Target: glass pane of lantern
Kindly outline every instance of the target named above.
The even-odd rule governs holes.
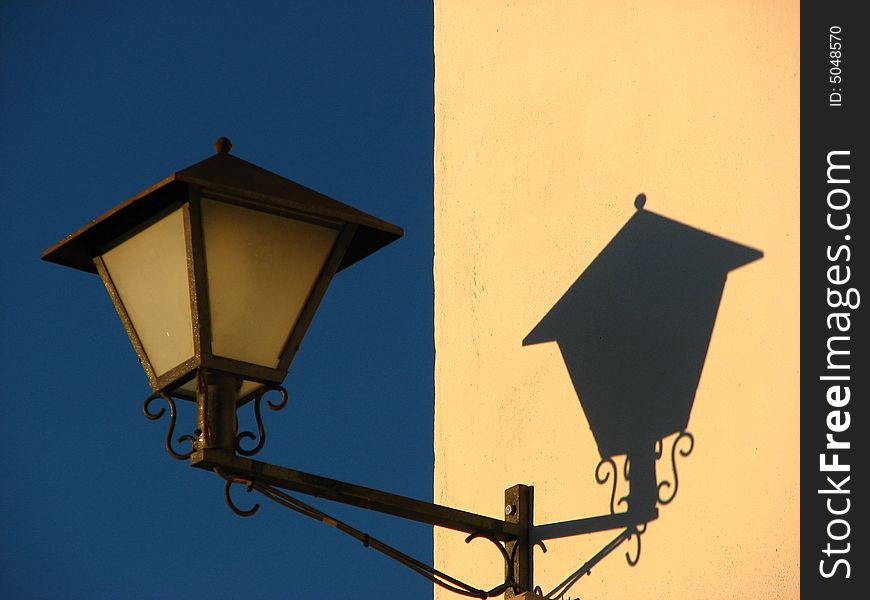
[[[258,382],[247,380],[243,380],[239,390],[238,399],[252,392],[261,387],[263,384]],[[194,378],[180,386],[177,390],[188,394],[194,396],[196,395],[196,379]]]
[[[244,380],[241,385],[239,393],[239,397],[242,397],[248,394],[261,387],[263,384],[254,381]]]
[[[273,368],[278,366],[281,351],[302,310],[338,235],[338,230],[211,199],[204,199],[202,203],[202,217],[210,311],[213,354]]]
[[[158,377],[193,356],[192,320],[183,213],[179,208],[102,255],[103,260],[135,330]]]

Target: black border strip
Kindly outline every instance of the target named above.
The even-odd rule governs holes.
[[[802,2],[801,7],[801,470],[801,592],[805,598],[867,598],[870,536],[865,523],[870,500],[864,491],[870,486],[867,465],[868,412],[870,364],[867,359],[869,302],[867,239],[870,235],[867,188],[870,172],[866,147],[867,96],[865,78],[868,69],[866,45],[870,23],[858,17],[859,2]]]

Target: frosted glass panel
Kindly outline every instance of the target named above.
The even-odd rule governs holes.
[[[211,321],[213,354],[274,368],[278,366],[281,351],[337,238],[337,230],[257,211],[210,199],[204,199],[202,205],[203,227]]]
[[[242,397],[248,394],[261,387],[263,384],[256,382],[252,381],[244,380],[241,385],[239,393],[239,397]]]
[[[195,377],[178,388],[176,388],[180,391],[185,392],[194,396],[195,396],[197,392],[196,387],[196,379]]]
[[[193,356],[192,323],[185,243],[183,212],[179,208],[104,254],[102,258],[146,353],[158,377]]]
[[[264,385],[261,383],[247,380],[243,380],[237,397],[240,398],[250,393]],[[179,391],[182,391],[195,396],[197,391],[196,388],[196,379],[195,377],[178,388]]]

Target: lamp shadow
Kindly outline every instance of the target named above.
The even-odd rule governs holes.
[[[728,273],[763,256],[762,252],[725,239],[646,210],[643,193],[635,200],[636,212],[523,340],[523,346],[553,341],[557,343],[603,460],[625,454],[631,465],[631,487],[628,510],[640,515],[655,512],[657,493],[655,465],[658,441],[687,427]]]

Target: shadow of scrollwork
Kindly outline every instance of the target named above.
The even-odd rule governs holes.
[[[636,526],[632,528],[627,540],[636,539],[636,544],[634,557],[632,557],[628,551],[625,554],[626,561],[632,567],[637,565],[640,559],[641,551],[641,537],[646,531],[647,525],[646,523]]]
[[[673,483],[665,479],[659,482],[658,487],[658,502],[663,505],[667,505],[673,501],[677,494],[679,485],[679,481],[676,460],[676,455],[678,447],[681,441],[686,440],[688,444],[678,451],[682,457],[686,457],[690,455],[694,448],[694,436],[690,433],[686,431],[682,431],[674,440],[672,445],[670,454],[671,460],[671,467],[673,475]],[[669,493],[665,491],[669,489]]]
[[[671,444],[670,453],[670,469],[673,476],[672,480],[666,478],[660,479],[657,485],[657,504],[666,505],[672,502],[678,493],[679,483],[677,464],[677,453],[683,457],[688,457],[694,449],[694,437],[689,431],[682,431],[676,436]],[[605,458],[598,463],[595,470],[595,480],[599,485],[611,484],[609,504],[611,514],[617,514],[617,509],[624,505],[629,509],[629,494],[623,495],[617,501],[617,490],[619,486],[619,470],[613,458]],[[625,481],[630,482],[631,474],[631,460],[627,457],[623,464],[622,472]],[[663,457],[664,440],[657,440],[654,447],[654,455],[657,461]]]
[[[595,479],[598,484],[603,485],[611,480],[611,489],[609,506],[611,514],[616,514],[616,505],[615,501],[618,482],[618,470],[613,458],[605,458],[600,461],[596,467],[595,474]],[[601,471],[604,466],[609,467],[609,470]]]

